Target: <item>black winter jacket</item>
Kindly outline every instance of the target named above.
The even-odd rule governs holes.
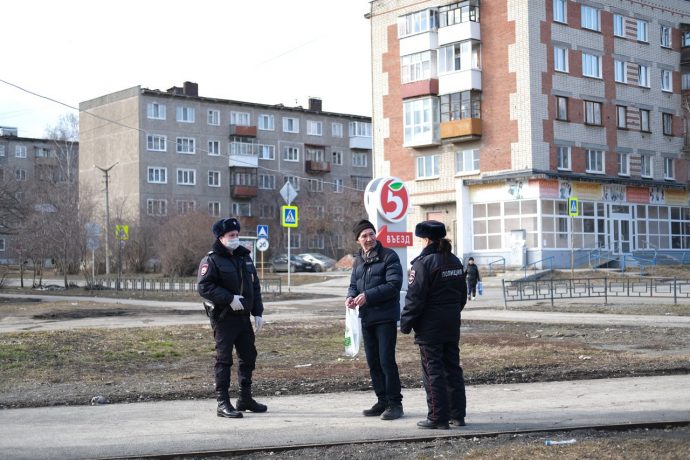
[[[467,281],[470,282],[474,282],[481,281],[481,277],[480,277],[478,268],[476,264],[469,264],[466,268],[466,273]]]
[[[216,308],[227,309],[226,315],[241,316],[247,315],[262,316],[263,310],[259,279],[248,249],[241,245],[231,253],[220,241],[216,240],[211,251],[202,259],[199,266],[197,279],[198,287],[198,292],[203,298],[212,302]],[[234,295],[243,295],[244,310],[234,311],[229,307]]]
[[[415,343],[421,344],[430,343],[442,343],[458,341],[460,333],[461,312],[467,300],[467,287],[462,263],[453,253],[438,253],[438,243],[425,247],[420,255],[412,261],[412,266],[408,278],[408,288],[405,301],[405,306],[402,312],[400,326],[401,332],[408,333],[415,330]]]
[[[397,322],[400,318],[400,292],[402,285],[402,269],[398,255],[391,249],[383,247],[379,241],[367,256],[361,249],[355,257],[347,297],[355,297],[363,292],[366,297],[366,304],[359,309],[359,315],[365,327],[380,323],[391,322]]]

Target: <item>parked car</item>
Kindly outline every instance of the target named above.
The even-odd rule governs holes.
[[[290,272],[305,271],[313,271],[314,267],[313,264],[296,255],[291,255],[290,260]],[[288,272],[288,258],[286,254],[282,254],[273,258],[270,263],[269,270],[271,273],[280,272]]]
[[[337,261],[323,254],[319,253],[303,253],[298,256],[314,265],[313,266],[315,272],[319,272],[326,271],[332,269]]]

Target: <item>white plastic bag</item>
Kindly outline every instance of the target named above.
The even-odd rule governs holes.
[[[345,354],[350,357],[355,357],[358,353],[362,336],[361,321],[359,317],[359,307],[352,309],[346,307],[345,336],[344,340],[345,350]]]

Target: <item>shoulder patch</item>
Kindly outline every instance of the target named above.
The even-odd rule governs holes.
[[[200,269],[200,275],[203,276],[208,272],[208,263],[203,263]]]
[[[411,268],[408,275],[408,285],[414,284],[413,283],[414,281],[416,276],[416,272],[414,268]]]

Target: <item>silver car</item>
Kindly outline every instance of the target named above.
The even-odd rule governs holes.
[[[313,271],[320,272],[326,271],[334,268],[336,261],[333,259],[323,254],[319,253],[302,253],[298,256],[309,262],[313,265]]]

